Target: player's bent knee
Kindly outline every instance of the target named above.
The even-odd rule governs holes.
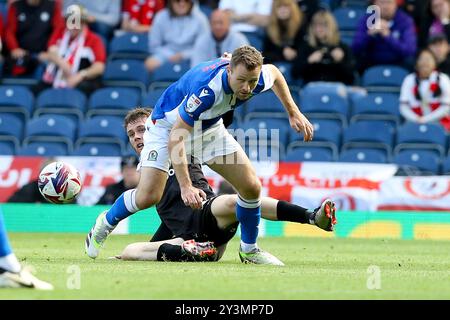
[[[142,210],[146,209],[158,203],[161,197],[160,195],[156,194],[153,192],[147,192],[141,191],[138,187],[136,194],[136,204],[139,209]]]
[[[261,193],[262,187],[260,182],[259,179],[254,179],[252,182],[248,183],[245,187],[240,189],[239,192],[240,196],[246,199],[255,199],[259,198]]]

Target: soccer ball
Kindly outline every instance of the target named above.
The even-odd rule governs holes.
[[[77,169],[72,166],[72,165],[58,161],[49,164],[39,173],[38,186],[39,190],[45,199],[56,204],[62,204],[72,202],[81,191],[81,182],[80,175]]]

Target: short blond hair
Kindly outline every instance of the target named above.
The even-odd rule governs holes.
[[[233,51],[231,60],[230,64],[231,68],[233,68],[242,63],[246,68],[246,69],[250,71],[262,66],[263,64],[263,57],[261,53],[257,49],[253,47],[248,45],[243,46],[239,47]]]
[[[130,110],[126,115],[124,119],[124,128],[126,129],[129,124],[134,122],[143,117],[147,117],[146,118],[150,117],[152,110],[151,108],[147,108],[137,107],[137,108]]]

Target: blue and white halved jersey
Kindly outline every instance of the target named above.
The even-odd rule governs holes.
[[[201,63],[184,74],[181,78],[166,89],[159,99],[152,113],[152,120],[156,120],[165,118],[170,124],[174,124],[179,114],[184,121],[192,127],[196,121],[202,121],[202,128],[206,129],[221,119],[222,115],[246,102],[238,99],[234,95],[228,83],[228,77],[226,69],[230,61],[226,59],[217,59],[215,60]],[[274,81],[269,68],[267,65],[263,65],[258,83],[256,87],[252,92],[252,96],[270,89],[273,85]]]

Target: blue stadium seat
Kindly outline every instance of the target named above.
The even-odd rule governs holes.
[[[340,155],[339,160],[341,162],[349,162],[370,163],[387,163],[387,155],[383,150],[379,149],[356,148],[352,148],[343,151]]]
[[[304,87],[300,95],[301,99],[300,103],[302,111],[312,117],[319,117],[331,119],[332,118],[337,119],[342,122],[343,127],[346,125],[349,112],[349,102],[347,96],[347,91],[345,86],[341,84],[326,83],[318,82],[319,83],[313,82]]]
[[[449,175],[450,175],[450,155],[448,156],[444,159],[444,160],[442,164],[442,174]]]
[[[16,155],[25,156],[64,156],[68,155],[68,151],[66,143],[57,142],[53,142],[38,141],[27,144],[18,151]]]
[[[72,152],[71,156],[113,156],[117,157],[122,155],[122,151],[120,146],[114,143],[96,142],[98,143],[82,143]]]
[[[32,113],[34,105],[34,98],[33,94],[27,87],[23,86],[14,86],[2,85],[0,88],[0,113],[10,113],[16,115],[24,120],[28,120]]]
[[[340,126],[338,122],[332,120],[322,119],[310,119],[310,121],[314,127],[314,137],[313,142],[323,141],[324,142],[329,142],[333,144],[338,148],[339,148],[341,140],[342,131],[342,127]],[[294,142],[303,141],[303,136],[292,129],[290,131],[290,143]]]
[[[250,45],[256,48],[257,50],[262,51],[263,47],[263,38],[260,32],[242,32],[246,37]]]
[[[290,128],[289,121],[282,119],[260,118],[247,121],[241,124],[241,128],[247,132],[247,136],[250,140],[256,138],[263,139],[267,138],[267,141],[272,141],[272,142],[281,144],[282,146],[286,146],[288,141],[288,136]],[[271,134],[276,134],[276,131],[272,132],[272,130],[278,130],[278,139],[275,141],[276,137]],[[237,137],[239,141],[239,136],[237,136]],[[268,131],[261,131],[266,130]]]
[[[119,36],[114,36],[110,43],[109,48],[108,60],[121,59],[135,59],[142,60],[146,59],[149,55],[148,48],[148,33],[126,33]]]
[[[9,136],[14,138],[19,141],[23,138],[23,133],[24,123],[19,119],[13,115],[0,113],[0,135],[3,136]]]
[[[61,115],[43,115],[39,117],[31,119],[26,125],[25,134],[25,138],[23,141],[23,147],[33,142],[55,142],[65,144],[66,148],[69,152],[73,149],[73,144],[76,134],[76,123],[69,117]]]
[[[344,7],[342,8],[337,8],[332,12],[336,20],[338,27],[341,32],[356,31],[356,30],[361,19],[365,14],[365,10],[361,8],[354,8]]]
[[[12,141],[3,141],[1,135],[0,138],[0,156],[5,155],[14,155],[17,153],[18,147],[19,146],[15,145]]]
[[[86,106],[86,97],[83,92],[77,89],[70,88],[58,89],[50,88],[43,91],[38,95],[36,103],[36,108],[34,112],[34,117],[47,113],[56,114],[60,114],[76,116],[79,120],[83,118]]]
[[[405,77],[409,74],[408,70],[402,68],[398,66],[386,65],[378,65],[370,68],[365,71],[362,77],[362,84],[368,91],[377,92],[399,92],[403,81]]]
[[[294,90],[298,90],[300,85],[297,80],[292,77],[291,73],[292,67],[292,63],[288,62],[277,62],[273,65],[277,66],[280,71],[283,75],[286,81],[291,89],[291,92],[294,88]]]
[[[353,32],[348,34],[341,34],[341,41],[348,46],[351,47],[353,42],[354,36]]]
[[[96,116],[86,120],[80,124],[79,135],[75,147],[78,149],[81,144],[86,143],[103,143],[116,144],[122,149],[120,150],[125,150],[125,145],[127,141],[127,136],[123,127],[123,121],[115,117],[111,116]]]
[[[134,149],[133,149],[131,144],[129,143],[128,143],[125,150],[122,152],[122,156],[137,156],[137,155]]]
[[[167,87],[171,83],[176,81],[183,76],[185,72],[187,72],[190,68],[190,64],[189,60],[183,60],[182,62],[176,63],[167,62],[165,63],[155,70],[153,72],[151,75],[151,79],[150,90],[152,90],[163,87]]]
[[[206,4],[201,4],[200,3],[199,8],[201,11],[201,12],[205,14],[208,18],[209,19],[211,14],[213,11],[213,10],[210,5]]]
[[[343,144],[342,149],[345,150],[349,148],[357,147],[380,148],[387,151],[389,158],[392,150],[394,130],[390,123],[379,121],[360,121],[350,124],[348,128],[344,130],[343,137]]]
[[[284,158],[284,152],[282,147],[278,143],[274,143],[263,141],[246,141],[246,143],[242,146],[247,155],[251,161],[264,161],[275,162],[277,163]]]
[[[391,93],[370,93],[365,96],[355,96],[352,102],[353,106],[352,111],[352,116],[349,122],[354,122],[360,120],[371,120],[375,119],[391,121],[398,125],[400,121],[399,99],[398,95]]]
[[[270,90],[257,95],[256,95],[245,103],[245,107],[241,106],[236,109],[236,112],[243,117],[245,122],[254,118],[266,117],[275,118],[273,117],[282,118],[288,118],[285,110],[281,103],[273,91]],[[245,109],[245,116],[244,113],[244,107]],[[295,97],[295,93],[293,96]]]
[[[143,99],[142,98],[141,106],[146,107],[154,108],[158,100],[165,90],[164,88],[158,88],[160,89],[155,89],[150,91],[145,95]]]
[[[427,175],[435,175],[439,174],[440,159],[435,152],[428,150],[403,150],[394,156],[394,163],[398,164],[401,168],[403,170],[407,173],[412,169],[412,170],[416,169],[420,170],[422,174]]]
[[[116,59],[118,60],[108,61],[106,65],[105,72],[103,76],[103,83],[107,86],[124,86],[135,87],[141,90],[141,93],[144,94],[148,85],[149,81],[149,75],[145,67],[144,62],[139,60],[123,59]]]
[[[109,87],[96,90],[89,98],[87,116],[90,117],[97,114],[121,115],[125,115],[128,111],[134,108],[139,105],[140,101],[140,96],[137,91],[131,88]]]
[[[298,147],[291,149],[286,152],[286,156],[283,161],[290,162],[294,162],[315,161],[323,161],[328,162],[335,161],[335,157],[332,150],[328,148],[320,147],[313,147],[304,145],[304,147]]]
[[[445,130],[441,125],[435,124],[428,124],[406,123],[397,130],[397,144],[394,150],[395,154],[401,150],[409,148],[420,149],[425,149],[435,150],[440,156],[444,156],[447,149],[446,143],[447,137]]]

